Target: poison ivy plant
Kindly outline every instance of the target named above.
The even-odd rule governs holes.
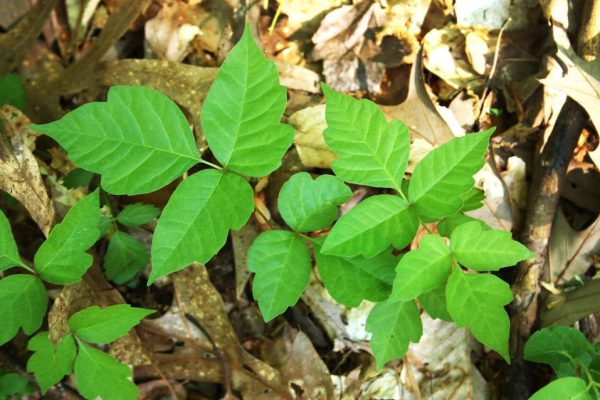
[[[11,229],[10,224],[8,220],[2,211],[0,211],[0,272],[9,268],[17,266],[23,266],[23,262],[20,257],[18,251]]]
[[[155,191],[171,182],[200,160],[192,132],[182,111],[164,94],[146,87],[130,87],[116,86],[109,90],[107,101],[86,104],[72,111],[59,120],[48,124],[31,126],[31,128],[52,137],[66,150],[70,158],[82,168],[101,175],[102,188],[113,194],[137,194]]]
[[[533,334],[526,344],[524,358],[529,361],[547,364],[553,369],[558,378],[535,393],[530,399],[538,400],[553,399],[600,399],[600,349],[592,345],[578,329],[561,326],[553,326],[541,330]]]
[[[100,219],[99,208],[99,191],[97,190],[84,198],[69,211],[61,223],[55,226],[46,240],[37,251],[34,258],[35,269],[45,281],[56,284],[63,285],[74,283],[80,280],[93,261],[93,257],[86,252],[99,238],[100,234],[98,227]]]
[[[143,225],[150,222],[160,214],[160,210],[156,206],[140,203],[136,203],[127,206],[117,215],[116,220],[125,226],[132,227]]]
[[[121,304],[102,309],[95,306],[77,312],[70,317],[68,323],[70,331],[64,335],[58,344],[52,343],[48,337],[48,332],[41,332],[29,340],[28,349],[33,352],[27,364],[27,370],[34,374],[43,394],[66,376],[74,372],[78,391],[87,399],[136,399],[140,391],[130,379],[132,374],[129,367],[118,362],[111,356],[95,348],[91,344],[108,344],[123,336],[146,316],[153,313],[153,310],[132,307],[126,304]]]
[[[483,165],[492,130],[459,137],[435,148],[417,164],[411,176],[405,174],[409,157],[410,139],[408,128],[400,121],[388,122],[378,106],[367,100],[357,100],[323,86],[326,102],[325,141],[337,157],[332,166],[335,175],[322,175],[315,179],[306,171],[293,175],[282,187],[277,200],[281,220],[289,229],[275,227],[260,234],[248,251],[248,269],[255,274],[252,289],[266,322],[272,320],[297,303],[310,280],[314,255],[319,276],[334,300],[354,308],[364,300],[375,302],[365,327],[372,335],[371,344],[379,369],[389,360],[404,357],[410,342],[418,342],[422,334],[419,306],[432,316],[466,326],[478,340],[508,359],[509,318],[504,308],[513,298],[509,286],[492,272],[535,256],[506,232],[491,229],[484,223],[461,213],[481,207],[484,193],[475,187],[473,176]],[[16,267],[35,274],[16,273],[0,279],[0,345],[13,338],[20,329],[31,335],[41,327],[48,303],[43,281],[62,286],[80,281],[94,260],[88,250],[112,226],[103,264],[108,278],[119,284],[132,279],[147,263],[148,253],[127,229],[147,224],[160,214],[153,236],[151,250],[152,268],[147,284],[195,263],[207,263],[225,244],[230,230],[242,229],[254,211],[253,178],[265,176],[277,169],[293,138],[293,128],[281,122],[287,101],[286,90],[279,83],[276,65],[265,57],[247,29],[222,65],[203,105],[199,130],[205,134],[214,163],[200,156],[190,127],[181,109],[165,95],[147,87],[111,87],[106,102],[89,103],[74,110],[55,122],[31,127],[55,139],[90,180],[93,173],[100,174],[100,187],[77,203],[54,229],[35,255],[32,266],[20,257],[6,218],[0,215],[0,271]],[[86,398],[133,399],[139,394],[128,368],[94,346],[108,344],[124,335],[152,311],[121,305],[105,308],[91,307],[69,316],[69,331],[58,344],[50,342],[45,331],[32,338],[28,347],[34,353],[28,365],[44,391],[74,371],[79,392]],[[113,218],[100,218],[100,195],[121,194],[134,195],[156,191],[183,176],[162,212],[143,203],[127,206]],[[368,196],[339,217],[339,207],[353,196],[347,183],[374,187]],[[414,240],[421,225],[428,231],[431,223],[438,223],[439,235],[430,232]],[[563,387],[581,387],[580,382],[569,380]]]
[[[34,391],[28,380],[25,376],[15,373],[4,373],[0,369],[0,399],[25,398]]]
[[[48,300],[44,286],[41,280],[33,275],[15,274],[6,277],[0,280],[0,314],[2,317],[0,320],[0,345],[4,344],[15,336],[20,328],[25,334],[30,335],[36,331],[41,327],[47,308]]]
[[[25,112],[26,102],[25,90],[21,78],[16,74],[12,74],[0,75],[0,106],[7,104],[15,107]]]

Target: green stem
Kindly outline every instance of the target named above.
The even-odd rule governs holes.
[[[199,163],[200,163],[204,164],[221,171],[223,170],[223,167],[222,167],[218,165],[205,160],[201,158],[198,159]]]

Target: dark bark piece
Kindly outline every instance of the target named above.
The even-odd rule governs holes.
[[[564,177],[580,134],[589,119],[585,110],[569,97],[563,107],[541,155],[530,189],[529,207],[523,231],[521,236],[523,244],[538,255],[535,259],[527,260],[519,264],[515,281],[512,286],[514,298],[511,308],[511,335],[510,354],[513,361],[509,374],[509,384],[504,386],[507,390],[506,397],[515,400],[527,399],[531,393],[531,382],[523,356],[524,347],[538,316],[540,281],[544,272],[544,262],[553,222],[560,196],[559,182]]]

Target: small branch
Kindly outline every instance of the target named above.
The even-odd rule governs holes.
[[[211,344],[213,349],[213,352],[218,359],[221,365],[224,377],[224,381],[226,390],[225,398],[232,398],[233,394],[232,385],[231,372],[225,359],[225,357],[209,333],[200,323],[195,317],[190,314],[185,313],[185,318],[189,321],[195,326],[202,331]]]
[[[544,271],[544,264],[550,235],[560,196],[559,182],[565,174],[581,132],[587,123],[589,118],[585,110],[570,98],[564,104],[541,155],[530,188],[529,207],[522,235],[522,242],[532,251],[537,254],[537,258],[521,262],[517,268],[517,276],[512,287],[514,299],[511,309],[511,337],[510,352],[513,362],[511,366],[509,383],[506,387],[509,392],[508,398],[515,400],[527,399],[532,381],[528,379],[523,358],[524,346],[531,333],[532,328],[537,319],[541,279]]]
[[[489,75],[487,79],[481,99],[481,106],[479,112],[477,121],[479,121],[484,110],[485,100],[490,87],[491,83],[496,71],[502,37],[505,30],[507,26],[511,23],[512,19],[509,17],[504,23],[501,28],[497,39],[492,66]]]

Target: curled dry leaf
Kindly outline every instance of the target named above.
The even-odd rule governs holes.
[[[464,26],[480,26],[487,29],[494,30],[500,29],[508,18],[512,19],[509,29],[518,29],[527,27],[539,19],[541,12],[539,6],[540,0],[522,0],[518,1],[502,0],[482,0],[478,1],[466,0],[456,0],[454,7],[458,24]]]
[[[485,58],[485,54],[481,54],[481,49],[480,40],[471,40],[471,50],[467,53],[465,34],[461,29],[457,27],[448,26],[443,28],[430,30],[423,40],[423,63],[424,67],[441,78],[454,89],[458,90],[466,88],[473,90],[480,88],[484,85],[485,79],[477,73],[464,55],[469,53],[476,62],[477,68],[485,70],[485,62],[481,65],[481,57]],[[481,39],[480,35],[479,37],[472,39]],[[476,47],[473,43],[477,43]]]
[[[454,137],[448,125],[440,115],[428,94],[422,76],[422,56],[420,52],[412,67],[410,77],[409,91],[406,100],[399,105],[393,106],[381,106],[389,119],[398,119],[404,122],[409,128],[413,139],[421,138],[433,146],[439,145],[449,140]]]
[[[163,2],[162,7],[158,14],[152,19],[146,22],[144,27],[146,39],[153,50],[165,60],[179,62],[184,59],[191,49],[190,45],[194,37],[202,33],[199,27],[190,23],[190,13],[197,7],[190,7],[187,3],[177,1],[173,2]]]
[[[21,202],[28,211],[33,219],[45,235],[49,234],[54,218],[54,209],[43,182],[37,162],[31,151],[35,146],[35,134],[28,127],[30,121],[17,109],[8,105],[0,107],[0,119],[3,124],[3,131],[0,140],[0,189],[4,190]]]
[[[308,168],[330,168],[332,163],[336,157],[325,143],[323,133],[327,125],[325,117],[325,104],[305,108],[290,115],[289,122],[295,129],[294,143],[301,161],[304,166]]]
[[[323,19],[317,31],[311,38],[315,46],[310,56],[314,60],[323,60],[323,71],[327,84],[338,91],[346,91],[367,90],[378,93],[385,70],[384,63],[372,61],[377,52],[376,44],[365,35],[368,29],[382,27],[386,21],[386,15],[379,4],[366,1],[351,5],[343,6],[332,11]]]
[[[244,398],[248,398],[260,400],[283,399],[289,398],[287,389],[282,383],[282,378],[279,372],[263,362],[255,358],[245,351],[240,344],[226,313],[224,304],[219,293],[210,281],[205,267],[196,264],[181,271],[175,273],[173,282],[177,300],[181,311],[194,317],[222,354],[223,360],[229,367],[224,379],[229,381],[232,387],[240,392]],[[197,295],[202,292],[202,296]]]
[[[561,208],[559,208],[554,219],[551,236],[549,242],[549,247],[547,261],[550,274],[553,283],[558,284],[564,283],[570,280],[577,275],[583,274],[594,262],[594,258],[600,251],[600,217],[589,227],[582,231],[577,231],[572,228],[564,214]]]
[[[327,367],[320,357],[307,335],[300,331],[298,331],[287,352],[289,357],[286,363],[282,366],[281,371],[284,377],[291,383],[293,383],[302,389],[303,395],[310,399],[319,400],[331,399],[334,398],[332,381]]]
[[[236,289],[236,295],[238,299],[241,297],[248,282],[250,275],[247,265],[247,257],[248,249],[260,232],[260,229],[257,225],[256,221],[253,217],[246,225],[239,230],[231,230],[230,234],[232,242],[235,269]]]
[[[486,197],[483,203],[483,207],[469,212],[466,214],[472,217],[481,219],[494,229],[502,229],[507,231],[511,231],[513,227],[515,214],[526,209],[527,187],[525,164],[522,160],[517,157],[511,157],[507,164],[507,168],[498,175],[487,162],[474,177],[476,181],[476,186],[484,190]]]
[[[458,327],[453,323],[431,318],[423,313],[423,335],[419,343],[409,345],[409,364],[405,367],[410,368],[423,398],[435,398],[444,399],[457,398],[490,399],[490,394],[487,383],[473,363],[471,355],[472,351],[471,344],[473,342],[467,329]],[[407,373],[402,381],[406,381],[406,376],[412,375]]]

